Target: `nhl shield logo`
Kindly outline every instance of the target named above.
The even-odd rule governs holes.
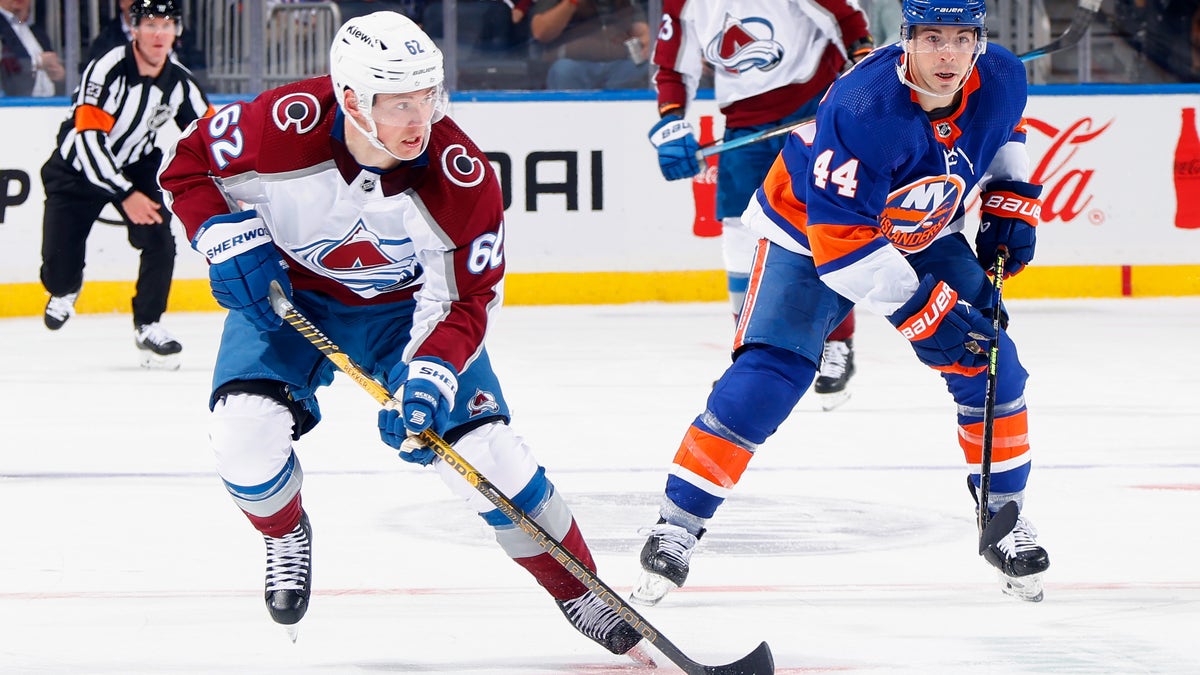
[[[946,122],[941,122],[936,125],[936,130],[938,137],[944,139],[949,138],[952,132],[952,128],[950,124]]]

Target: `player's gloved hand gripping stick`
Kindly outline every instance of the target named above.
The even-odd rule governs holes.
[[[774,675],[773,658],[769,647],[765,641],[745,657],[726,665],[711,666],[698,663],[685,655],[570,552],[557,540],[513,503],[511,499],[492,484],[470,464],[432,428],[427,428],[417,437],[439,457],[450,466],[534,541],[591,591],[601,598],[648,641],[688,675]],[[375,380],[294,307],[278,283],[271,283],[269,295],[274,312],[295,329],[338,367],[386,408],[403,407],[403,402],[395,400],[387,388]]]

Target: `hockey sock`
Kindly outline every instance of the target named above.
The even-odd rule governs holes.
[[[853,338],[855,330],[855,314],[853,308],[846,317],[826,338],[827,341],[843,341]]]

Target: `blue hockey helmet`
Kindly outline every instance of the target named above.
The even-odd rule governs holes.
[[[985,0],[902,0],[902,24],[905,28],[916,25],[954,25],[974,27],[985,31],[986,9]]]

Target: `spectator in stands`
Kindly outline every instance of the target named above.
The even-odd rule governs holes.
[[[31,0],[0,0],[0,88],[10,96],[25,96],[46,97],[64,94],[65,70],[44,29],[30,21]]]
[[[332,0],[339,5],[340,15],[343,23],[352,18],[363,16],[378,11],[393,11],[404,15],[419,24],[423,24],[426,6],[430,4],[428,0]],[[274,0],[277,1],[291,2],[307,0]]]
[[[116,47],[125,45],[130,43],[132,39],[130,16],[130,9],[134,0],[118,0],[118,15],[103,25],[99,33],[91,41],[85,65]]]
[[[650,30],[643,10],[629,0],[537,0],[531,22],[532,38],[546,47],[548,57],[554,59],[547,73],[547,88],[552,89],[624,89],[647,88],[650,83],[648,59],[650,43]]]

